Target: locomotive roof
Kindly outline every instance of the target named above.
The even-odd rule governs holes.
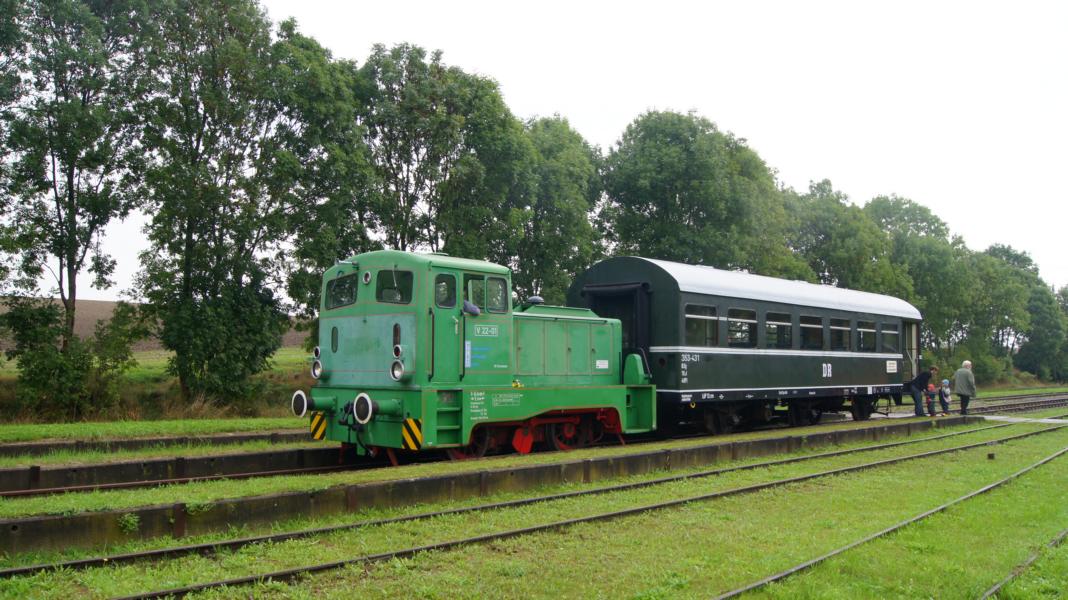
[[[922,315],[916,308],[906,301],[890,296],[836,287],[751,274],[742,272],[722,270],[707,266],[693,265],[640,257],[633,257],[650,263],[660,268],[673,278],[681,291],[711,295],[777,302],[787,304],[826,308],[920,320]]]
[[[455,257],[439,253],[416,253],[393,250],[378,250],[354,256],[342,262],[351,263],[369,262],[379,260],[392,261],[399,265],[410,264],[424,264],[428,263],[441,267],[475,271],[497,274],[508,275],[511,271],[506,267],[486,261]]]

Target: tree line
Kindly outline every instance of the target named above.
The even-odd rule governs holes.
[[[860,207],[825,179],[800,192],[784,186],[752,147],[700,115],[654,110],[638,116],[607,151],[590,144],[561,116],[521,120],[510,112],[495,81],[446,64],[441,54],[410,45],[376,46],[362,63],[335,57],[290,20],[273,24],[255,0],[0,0],[0,275],[7,309],[0,321],[13,343],[7,355],[18,362],[20,398],[74,419],[115,403],[122,374],[132,363],[131,340],[154,334],[173,355],[170,365],[184,399],[238,400],[256,393],[254,375],[266,369],[292,317],[315,324],[321,272],[341,258],[379,248],[439,251],[511,266],[516,292],[560,303],[574,274],[607,255],[633,254],[885,293],[912,301],[924,314],[923,343],[933,361],[974,360],[979,378],[994,381],[1021,367],[1045,379],[1068,379],[1068,288],[1053,293],[1027,254],[1002,245],[974,252],[932,211],[904,197],[877,197]],[[147,215],[145,250],[133,291],[144,304],[122,307],[87,340],[74,334],[79,274],[92,273],[95,287],[109,287],[116,263],[100,246],[107,225],[137,212]]]

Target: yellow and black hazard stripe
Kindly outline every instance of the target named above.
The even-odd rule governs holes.
[[[421,419],[415,419],[409,418],[404,421],[402,428],[402,447],[407,450],[419,450],[423,443],[423,435],[421,431]]]
[[[310,429],[313,439],[317,440],[321,440],[325,438],[327,423],[326,418],[323,412],[313,412],[310,421]]]

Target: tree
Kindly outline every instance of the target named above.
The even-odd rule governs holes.
[[[184,399],[199,395],[247,397],[250,391],[250,376],[264,369],[288,326],[288,317],[271,287],[278,270],[269,257],[284,238],[290,221],[287,214],[302,156],[293,153],[293,137],[299,137],[305,123],[290,101],[302,83],[285,60],[293,56],[285,41],[272,42],[270,23],[253,0],[178,0],[166,16],[167,35],[157,49],[161,87],[150,104],[146,143],[154,159],[147,178],[152,218],[146,229],[152,247],[142,255],[143,269],[138,286],[161,322],[160,338],[165,347],[176,352],[169,367],[177,375]]]
[[[615,253],[640,255],[669,260],[728,268],[743,264],[746,258],[743,250],[744,226],[750,219],[750,207],[733,192],[730,147],[737,140],[720,132],[713,123],[701,117],[670,112],[647,112],[630,124],[607,158],[605,182],[607,197],[603,218]]]
[[[969,323],[968,336],[974,339],[985,339],[997,356],[1008,357],[1015,351],[1018,336],[1030,327],[1030,318],[1027,308],[1029,288],[1020,276],[1020,271],[1002,260],[986,253],[973,253],[970,257],[971,280],[982,284],[972,286],[971,313],[967,319]]]
[[[588,218],[601,193],[598,152],[585,141],[562,117],[535,119],[527,123],[526,130],[534,150],[533,169],[536,185],[529,204],[529,213],[523,220],[523,234],[513,257],[509,262],[513,268],[513,285],[521,298],[536,294],[542,296],[550,303],[562,304],[567,290],[576,273],[589,266],[598,254],[598,235]]]
[[[1027,308],[1030,318],[1029,326],[1025,333],[1027,339],[1021,346],[1014,360],[1014,365],[1023,370],[1028,371],[1045,380],[1051,379],[1059,370],[1059,354],[1066,341],[1065,328],[1065,316],[1058,304],[1057,298],[1049,288],[1042,284],[1031,287]]]
[[[894,237],[902,236],[913,237],[931,237],[941,239],[948,239],[949,233],[948,225],[927,208],[906,198],[891,195],[875,197],[864,206],[864,212],[884,231]]]
[[[848,198],[844,193],[834,190],[830,181],[824,180],[817,183],[812,183],[807,194],[793,197],[791,205],[798,227],[791,243],[792,247],[804,257],[821,283],[907,298],[911,295],[911,281],[903,269],[892,261],[890,239],[860,208],[848,202]]]
[[[480,258],[506,254],[507,240],[517,236],[523,200],[530,192],[529,164],[531,148],[517,119],[509,112],[495,83],[442,64],[440,51],[428,56],[420,47],[404,44],[388,49],[378,44],[360,71],[371,92],[361,115],[376,176],[377,215],[386,246],[401,250],[427,248]]]
[[[366,86],[355,64],[349,61],[333,60],[329,52],[312,39],[298,34],[292,21],[281,24],[281,38],[277,48],[283,102],[294,121],[301,126],[285,129],[279,145],[288,153],[276,162],[272,172],[280,188],[289,188],[288,228],[290,243],[279,252],[276,262],[286,269],[286,292],[295,303],[299,326],[312,330],[309,340],[313,346],[317,338],[317,319],[323,271],[344,258],[381,247],[371,235],[375,222],[374,175],[364,138],[366,131],[358,122],[359,113],[365,103]]]
[[[18,55],[3,59],[2,70],[18,69],[23,81],[13,105],[7,112],[6,143],[13,160],[8,188],[13,199],[12,226],[18,233],[8,246],[19,253],[22,289],[34,294],[38,280],[46,270],[56,282],[63,309],[61,348],[67,350],[74,336],[78,275],[86,269],[95,276],[94,285],[105,288],[116,263],[100,250],[100,236],[111,221],[125,217],[139,202],[138,186],[144,164],[137,107],[151,77],[152,57],[145,49],[151,33],[149,6],[138,0],[34,0],[18,5],[13,18],[25,41],[16,45]],[[11,93],[9,72],[3,76],[5,93]],[[0,36],[10,38],[7,26],[2,26]]]

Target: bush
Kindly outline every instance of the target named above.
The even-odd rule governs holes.
[[[8,311],[0,317],[0,326],[9,332],[14,345],[5,355],[16,362],[19,373],[17,391],[19,409],[36,413],[42,417],[75,420],[102,413],[117,404],[122,375],[135,364],[131,347],[133,342],[145,336],[147,331],[136,308],[120,303],[109,321],[97,323],[94,335],[86,341],[73,335],[63,348],[63,319],[59,306],[49,301],[30,298],[14,297],[7,300]]]

